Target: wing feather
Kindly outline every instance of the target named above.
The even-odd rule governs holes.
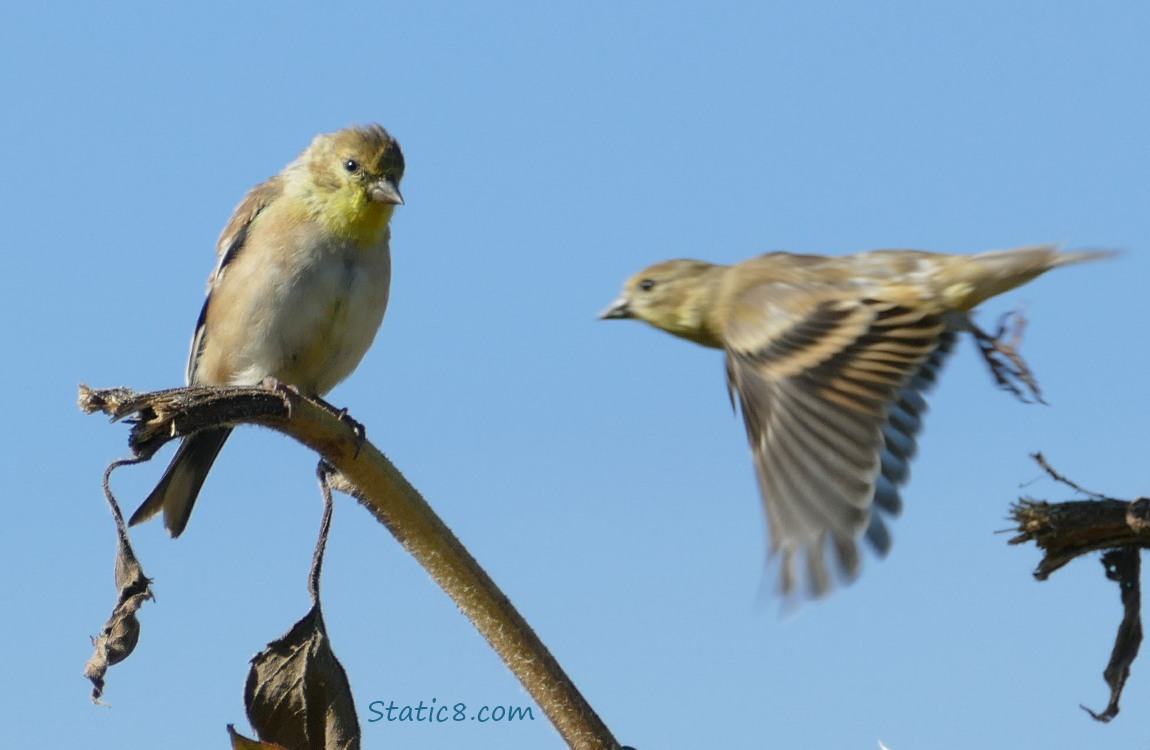
[[[898,486],[906,480],[926,404],[920,393],[931,386],[956,336],[944,315],[880,300],[849,298],[830,289],[822,291],[761,284],[744,294],[726,334],[728,386],[739,401],[769,522],[772,555],[780,560],[783,592],[790,593],[799,583],[800,566],[811,592],[820,596],[832,586],[826,559],[832,552],[842,575],[853,576],[861,565],[857,540],[864,535],[881,554],[890,547],[888,528],[872,506],[895,515],[901,508]],[[808,300],[800,317],[794,315],[803,300]]]
[[[206,324],[208,308],[212,301],[212,292],[220,283],[228,266],[242,251],[247,239],[249,230],[254,220],[282,191],[282,178],[277,175],[249,191],[235,210],[217,242],[218,262],[208,280],[208,292],[197,322],[190,349],[186,374],[187,384],[195,384],[199,360],[206,342]]]

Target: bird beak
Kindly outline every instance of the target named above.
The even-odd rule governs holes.
[[[629,300],[625,297],[620,297],[599,315],[599,319],[603,320],[610,319],[628,319],[634,317],[629,306]]]
[[[369,190],[369,196],[372,201],[386,204],[397,205],[403,205],[404,201],[396,183],[393,177],[389,176],[381,179],[372,184]]]

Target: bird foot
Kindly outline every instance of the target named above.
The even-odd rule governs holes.
[[[320,406],[337,417],[342,422],[348,425],[354,434],[356,440],[355,455],[357,458],[366,440],[366,429],[361,423],[349,416],[347,408],[338,408],[319,396],[313,396],[314,401]],[[274,392],[282,394],[288,410],[288,418],[292,416],[293,404],[303,395],[297,387],[270,376],[261,381],[260,386]]]
[[[348,425],[355,436],[355,451],[354,456],[357,458],[366,440],[366,429],[363,424],[348,415],[348,408],[338,408],[318,396],[314,398],[318,404],[333,414],[341,421]]]
[[[281,395],[287,410],[289,419],[292,417],[294,405],[301,396],[300,390],[295,386],[284,382],[272,376],[267,376],[260,381],[260,387]]]
[[[1038,385],[1029,367],[1018,351],[1028,320],[1019,310],[1006,312],[1000,319],[993,335],[987,333],[970,321],[969,328],[998,386],[1027,404],[1033,401],[1045,404]]]

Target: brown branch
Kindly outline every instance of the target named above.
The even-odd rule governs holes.
[[[1113,499],[1073,501],[1053,503],[1023,498],[1011,507],[1011,515],[1019,533],[1008,541],[1014,545],[1033,541],[1045,553],[1034,575],[1040,580],[1045,580],[1051,574],[1078,556],[1120,547],[1150,548],[1150,536],[1145,523],[1137,521],[1139,508],[1150,508],[1150,500],[1143,498],[1131,502]]]
[[[1036,461],[1043,470],[1054,480],[1070,487],[1076,491],[1099,500],[1111,499],[1104,495],[1084,488],[1056,471],[1049,463],[1041,452],[1031,454],[1031,458]]]
[[[1102,562],[1108,579],[1118,583],[1124,611],[1109,661],[1103,675],[1110,689],[1110,699],[1106,709],[1098,713],[1082,706],[1095,720],[1108,722],[1118,714],[1120,698],[1143,638],[1141,618],[1140,559],[1141,549],[1150,547],[1150,499],[1144,497],[1128,502],[1086,490],[1056,471],[1040,453],[1032,456],[1051,478],[1095,499],[1053,503],[1024,499],[1012,506],[1011,512],[1019,533],[1008,542],[1016,545],[1032,540],[1045,553],[1034,575],[1039,580],[1043,580],[1076,557],[1095,551],[1104,551]]]
[[[571,748],[620,748],[613,736],[521,615],[418,492],[380,451],[368,442],[362,442],[346,421],[314,402],[257,387],[206,388],[197,387],[138,394],[126,389],[93,390],[81,385],[79,406],[88,413],[103,412],[117,419],[134,418],[128,445],[139,458],[150,458],[167,441],[207,427],[254,423],[282,432],[318,452],[343,478],[333,478],[333,486],[355,496],[393,535],[415,557],[472,622],[524,686]]]

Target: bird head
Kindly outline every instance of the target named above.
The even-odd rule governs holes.
[[[391,217],[395,207],[404,203],[399,187],[405,168],[404,158],[398,142],[380,125],[373,125],[352,127],[332,133],[317,136],[289,171],[297,190],[304,194],[318,216],[338,234],[370,244],[377,242]]]
[[[667,332],[709,347],[722,347],[719,338],[708,324],[708,314],[712,309],[724,267],[701,261],[681,259],[663,262],[652,266],[628,279],[619,298],[600,314],[600,319],[638,319]]]

